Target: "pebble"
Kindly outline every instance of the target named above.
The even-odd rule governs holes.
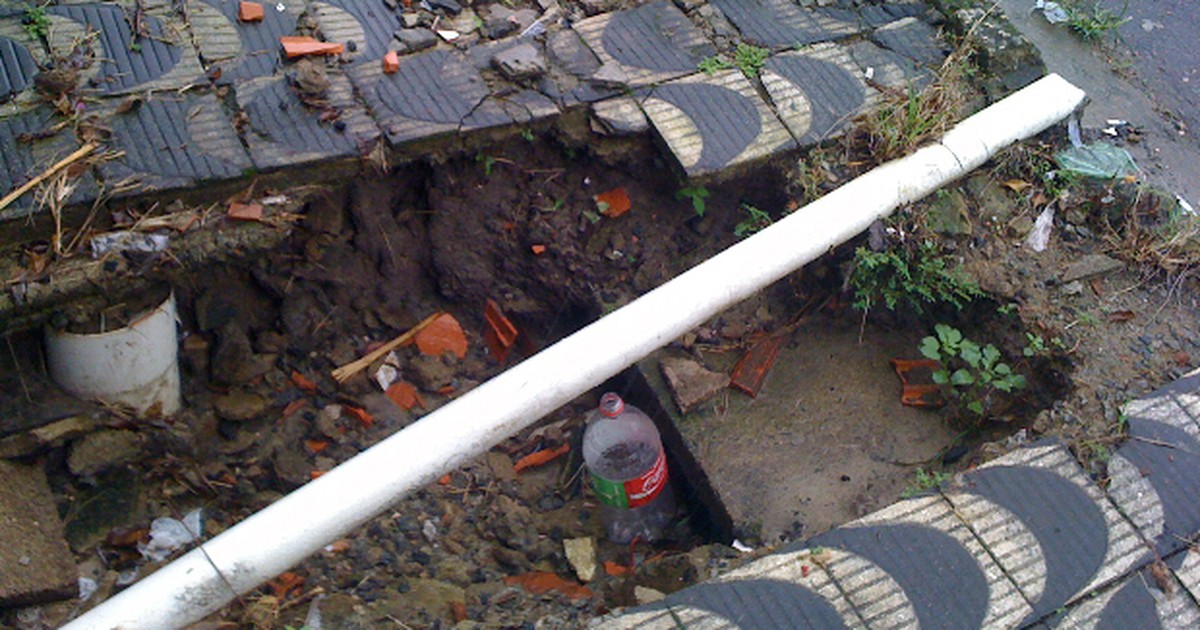
[[[561,508],[565,505],[565,501],[560,497],[557,494],[551,493],[540,498],[537,502],[537,508],[547,511],[555,510]]]

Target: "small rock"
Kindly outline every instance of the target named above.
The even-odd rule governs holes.
[[[1124,268],[1124,263],[1103,254],[1089,254],[1068,266],[1061,279],[1062,283],[1069,283],[1076,280],[1081,280],[1117,271]]]
[[[647,604],[659,601],[665,598],[665,593],[652,588],[637,585],[634,589],[634,595],[636,600],[639,605]]]
[[[972,228],[967,200],[964,194],[958,189],[946,191],[939,191],[930,205],[928,211],[929,227],[940,234],[955,235],[971,235]]]
[[[437,37],[435,33],[426,29],[420,28],[410,28],[396,31],[393,36],[405,47],[405,51],[412,52],[423,50],[434,46],[437,42]]]
[[[565,539],[563,543],[565,554],[576,574],[582,582],[589,582],[594,578],[597,565],[595,540],[591,537]]]
[[[645,115],[632,98],[615,98],[606,100],[593,104],[591,124],[593,130],[602,135],[624,136],[635,135],[645,132],[649,127],[649,122]]]
[[[256,393],[241,391],[236,391],[217,397],[212,401],[215,411],[220,418],[236,422],[242,422],[258,418],[266,412],[270,405],[270,400]]]
[[[512,461],[509,456],[499,452],[489,451],[486,455],[486,459],[494,477],[500,480],[515,481],[517,477]]]
[[[629,81],[629,75],[616,63],[610,62],[604,64],[592,75],[591,80],[600,85],[610,87],[624,87]]]
[[[523,43],[497,53],[492,59],[492,64],[511,80],[517,80],[540,77],[547,71],[547,63],[545,57],[539,48],[530,43]]]
[[[36,428],[7,437],[0,441],[0,459],[9,459],[27,456],[61,441],[76,438],[96,428],[98,421],[94,418],[80,415],[70,417]]]
[[[78,476],[90,476],[134,460],[142,454],[142,437],[134,431],[120,430],[105,430],[87,435],[72,446],[68,459],[68,466],[72,473]]]
[[[492,39],[498,39],[511,34],[516,31],[519,27],[516,17],[516,12],[498,3],[490,6],[489,11],[483,25],[485,34]]]
[[[436,10],[440,9],[452,15],[457,15],[463,11],[462,7],[456,0],[425,0],[428,2],[429,6]]]
[[[421,18],[419,14],[414,12],[406,12],[401,14],[400,19],[401,19],[401,23],[405,29],[412,29],[417,27],[421,23]]]
[[[412,358],[404,368],[404,375],[410,379],[414,385],[426,391],[436,391],[451,384],[458,370],[450,362],[455,361],[452,354],[447,353],[440,356],[430,356],[422,355]]]
[[[729,382],[728,375],[711,371],[694,360],[679,358],[665,358],[660,361],[660,368],[670,387],[675,401],[683,413],[687,413],[696,405],[727,386]]]
[[[78,592],[78,573],[73,559],[63,539],[63,526],[54,508],[55,498],[51,493],[44,469],[39,465],[21,465],[0,461],[0,477],[5,485],[0,491],[0,568],[0,608],[10,610],[14,607],[74,597]]]

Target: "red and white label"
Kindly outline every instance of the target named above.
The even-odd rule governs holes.
[[[636,478],[624,482],[625,491],[628,499],[628,506],[632,508],[639,507],[647,504],[657,497],[666,485],[668,478],[668,470],[664,450],[660,448],[658,456],[653,466],[644,474]]]

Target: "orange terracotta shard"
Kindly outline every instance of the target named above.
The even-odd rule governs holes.
[[[260,221],[263,217],[263,207],[261,204],[251,203],[247,204],[234,202],[229,205],[227,216],[231,219],[245,221]]]
[[[622,577],[631,574],[633,570],[631,567],[612,561],[604,561],[604,569],[607,574],[614,577]]]
[[[396,51],[389,51],[384,56],[382,60],[382,66],[384,74],[392,74],[398,72],[400,65],[398,54]]]
[[[564,455],[570,451],[570,444],[563,444],[557,448],[545,449],[540,450],[520,458],[513,466],[514,472],[519,472],[525,469],[544,465]]]
[[[531,248],[532,253],[539,256],[545,253],[547,249],[546,245],[540,244],[533,244]]]
[[[304,577],[292,572],[285,572],[267,583],[275,597],[281,600],[285,599],[289,594],[298,589],[307,581]]]
[[[617,218],[631,209],[631,201],[625,188],[617,188],[594,196],[595,201],[599,207],[601,213],[611,218]]]
[[[396,381],[391,384],[385,392],[388,398],[404,410],[410,410],[417,406],[426,409],[426,405],[414,386],[404,381]]]
[[[317,384],[313,381],[297,371],[293,371],[290,378],[293,384],[299,389],[308,393],[313,393],[317,391]]]
[[[311,37],[301,36],[280,36],[280,42],[284,50],[285,58],[294,59],[299,57],[317,55],[338,55],[344,52],[344,46],[340,44],[319,41]]]
[[[500,364],[504,364],[520,333],[515,326],[503,313],[495,302],[489,298],[485,306],[485,320],[488,326],[484,333],[484,339],[492,354]]]
[[[330,444],[328,441],[322,440],[309,439],[304,441],[306,446],[312,453],[319,453],[326,449]]]
[[[429,356],[440,356],[446,352],[451,352],[461,359],[465,357],[468,349],[468,342],[458,321],[451,314],[443,313],[416,334],[415,339],[417,345],[422,354]]]
[[[347,405],[342,405],[343,412],[356,418],[366,428],[370,428],[374,422],[373,416],[364,409],[355,406]]]
[[[560,593],[572,599],[592,598],[592,592],[588,587],[564,579],[553,573],[536,571],[520,575],[504,577],[505,583],[509,585],[518,584],[532,594],[538,595],[553,591]]]
[[[262,4],[255,2],[246,2],[244,1],[239,3],[238,14],[239,21],[244,22],[262,22],[265,16],[265,12]]]
[[[932,382],[932,372],[941,368],[940,362],[930,359],[909,360],[893,358],[889,361],[900,380],[902,385],[901,403],[906,406],[929,408],[939,408],[945,405],[946,401],[940,387]],[[917,380],[923,382],[911,382]]]
[[[751,347],[735,366],[731,376],[730,386],[735,388],[755,398],[762,386],[768,373],[773,365],[785,337],[779,335],[764,338]]]

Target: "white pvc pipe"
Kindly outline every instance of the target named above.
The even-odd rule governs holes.
[[[725,309],[826,253],[900,206],[915,201],[978,166],[1000,148],[1041,131],[1073,112],[1084,101],[1084,92],[1052,74],[961,123],[942,142],[876,168],[481,385],[193,550],[69,624],[66,629],[162,629],[196,622],[384,511],[401,497],[434,481]]]

